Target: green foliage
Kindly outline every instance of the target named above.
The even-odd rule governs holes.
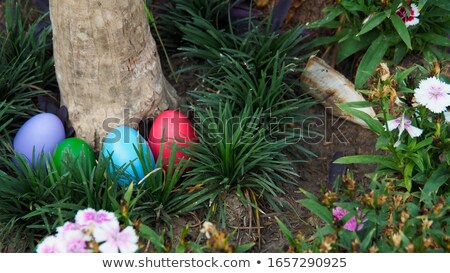
[[[186,24],[190,22],[190,18],[194,16],[198,16],[215,25],[218,26],[219,23],[226,15],[227,8],[230,3],[230,0],[174,0],[176,1],[171,1],[161,8],[162,9],[157,19],[157,24],[161,34],[161,39],[164,43],[166,48],[173,51],[184,44],[182,39],[183,35],[181,28]]]
[[[237,194],[245,205],[249,201],[244,198],[244,191],[269,201],[274,209],[278,207],[274,199],[278,195],[283,193],[282,184],[291,182],[292,177],[296,176],[290,161],[286,159],[282,151],[292,143],[296,141],[292,135],[284,138],[273,138],[270,131],[262,122],[265,118],[261,108],[251,109],[251,104],[247,104],[240,114],[233,113],[231,106],[228,102],[219,107],[218,112],[214,112],[209,108],[204,109],[193,105],[196,115],[196,130],[198,137],[198,143],[193,144],[193,148],[188,153],[192,159],[192,170],[186,174],[186,180],[183,184],[187,187],[200,188],[192,194],[197,196],[197,202],[209,201],[211,217],[218,217],[223,226],[226,221],[226,198],[229,193]],[[274,135],[278,135],[277,128],[275,125],[272,130]]]
[[[313,42],[311,46],[339,44],[339,48],[337,56],[337,63],[354,56],[356,60],[359,56],[363,56],[356,72],[355,85],[358,89],[365,84],[374,71],[376,67],[383,59],[390,64],[399,64],[407,54],[419,54],[428,61],[441,60],[449,60],[449,54],[447,50],[450,42],[448,38],[450,17],[449,13],[450,7],[439,0],[419,1],[410,1],[418,6],[420,14],[418,18],[420,22],[416,25],[407,27],[396,13],[399,5],[403,5],[409,14],[410,10],[403,0],[385,1],[366,1],[342,0],[331,6],[324,9],[327,14],[324,18],[309,25],[309,28],[325,27],[338,29],[333,37],[321,37]]]
[[[229,233],[224,230],[217,230],[214,225],[209,222],[204,222],[201,232],[206,234],[206,241],[199,236],[196,240],[193,240],[189,233],[190,231],[188,226],[185,226],[179,235],[179,239],[175,241],[172,229],[169,234],[159,233],[150,227],[142,224],[139,225],[138,229],[140,238],[146,240],[150,243],[149,247],[146,251],[161,253],[188,253],[195,252],[193,253],[215,252],[238,253],[242,253],[246,252],[254,246],[254,243],[249,243],[241,245],[233,245],[229,242],[233,239],[235,232]]]
[[[186,151],[192,159],[192,169],[187,174],[182,186],[193,192],[188,201],[197,204],[209,203],[209,213],[207,218],[218,219],[222,226],[226,225],[227,196],[234,193],[240,198],[243,204],[257,207],[262,200],[269,202],[275,210],[279,206],[274,197],[283,193],[282,187],[283,183],[292,182],[292,177],[296,175],[291,164],[283,152],[287,149],[298,158],[302,155],[312,153],[297,143],[306,137],[301,127],[307,117],[303,112],[315,103],[309,97],[295,93],[293,88],[298,87],[299,64],[309,56],[296,57],[298,53],[304,49],[302,27],[296,27],[281,34],[270,32],[270,22],[264,21],[256,25],[248,18],[248,32],[237,34],[232,23],[221,24],[221,11],[230,1],[219,1],[214,8],[207,6],[201,10],[193,6],[193,1],[177,1],[177,10],[161,15],[160,19],[173,21],[163,25],[174,26],[181,32],[184,43],[178,55],[194,60],[194,64],[176,72],[181,73],[192,70],[199,74],[199,87],[188,93],[197,101],[191,108],[196,116],[196,129],[199,143],[193,144],[193,149]],[[314,132],[309,132],[308,137],[314,137]]]
[[[299,26],[293,28],[281,34],[277,33],[271,33],[265,21],[262,22],[257,25],[250,23],[251,28],[242,35],[238,35],[231,30],[227,31],[218,28],[203,18],[198,16],[193,16],[192,21],[184,25],[180,28],[183,33],[183,39],[188,42],[187,46],[181,47],[181,56],[188,57],[197,60],[201,60],[200,64],[186,68],[185,70],[198,69],[206,75],[219,78],[224,72],[223,68],[228,68],[234,61],[243,64],[246,70],[257,77],[259,77],[263,71],[272,65],[275,58],[280,59],[279,63],[283,63],[290,68],[289,74],[297,73],[300,71],[298,67],[301,61],[307,59],[310,55],[297,56],[301,51],[305,49],[306,43],[302,43],[305,37],[303,34],[303,28]]]
[[[125,171],[131,163],[123,166],[116,166],[111,170],[109,157],[100,156],[97,165],[92,169],[86,168],[87,164],[71,164],[75,161],[70,155],[64,159],[68,163],[65,168],[57,169],[52,158],[48,159],[42,154],[35,168],[31,168],[26,158],[16,155],[0,157],[0,164],[6,165],[9,172],[0,171],[0,227],[1,249],[11,243],[9,236],[13,233],[31,238],[27,245],[27,249],[34,249],[34,239],[53,232],[56,227],[73,218],[78,210],[89,208],[115,211],[117,215],[123,215],[124,220],[128,222],[132,219],[138,219],[143,222],[150,223],[160,220],[169,222],[171,216],[178,214],[183,209],[188,210],[193,207],[186,203],[188,192],[175,190],[180,186],[179,182],[188,162],[181,162],[175,167],[171,165],[167,172],[162,170],[162,159],[158,157],[155,169],[151,170],[146,164],[151,160],[143,158],[144,152],[137,150],[139,159],[145,167],[146,177],[141,181],[132,181],[129,186],[125,187],[118,186],[120,178],[126,175]],[[171,157],[175,156],[177,149],[174,144]]]
[[[431,190],[441,193],[449,191],[448,174],[450,170],[448,162],[450,130],[449,124],[444,112],[434,113],[427,107],[411,101],[418,89],[420,80],[425,80],[428,72],[423,67],[415,66],[410,69],[397,71],[397,73],[383,80],[379,79],[378,83],[370,93],[373,102],[361,103],[348,103],[338,106],[343,110],[365,121],[369,128],[379,136],[375,147],[379,150],[384,151],[386,155],[365,155],[349,156],[338,159],[335,163],[344,164],[361,163],[359,164],[376,163],[378,167],[373,175],[379,177],[387,176],[393,178],[398,186],[406,188],[409,192],[422,191],[422,201],[426,200],[425,196],[429,196]],[[407,130],[399,136],[397,130],[387,130],[389,121],[403,116],[412,122],[409,126],[417,127],[423,130],[420,136],[412,137]],[[375,106],[382,111],[378,119],[373,119],[356,108]]]
[[[0,33],[0,121],[2,125],[0,128],[0,137],[2,144],[0,150],[0,157],[9,152],[8,148],[10,145],[12,136],[26,118],[39,112],[33,101],[36,97],[47,93],[44,89],[56,86],[56,82],[53,63],[51,55],[51,27],[45,27],[38,32],[38,26],[45,20],[46,14],[30,24],[27,24],[27,19],[29,15],[23,16],[21,5],[16,1],[7,0],[5,8],[6,31]]]
[[[220,77],[212,77],[200,76],[204,84],[189,93],[195,99],[198,106],[211,108],[215,115],[219,115],[219,109],[225,102],[230,104],[230,108],[233,115],[238,115],[247,107],[253,111],[260,109],[263,115],[261,125],[266,127],[271,137],[276,137],[283,138],[287,136],[297,140],[290,143],[293,150],[298,155],[313,155],[310,151],[296,143],[300,140],[315,136],[315,132],[309,131],[307,136],[300,127],[306,126],[306,122],[311,115],[305,114],[307,109],[316,103],[306,95],[296,94],[289,84],[286,81],[290,69],[294,69],[295,65],[287,66],[278,55],[275,55],[263,70],[258,74],[254,74],[247,70],[245,66],[230,57],[228,65],[222,67],[223,73]]]
[[[275,125],[283,129],[275,130],[269,129],[272,137],[276,130],[282,137],[295,135],[298,140],[305,138],[304,131],[300,128],[307,125],[305,121],[309,116],[305,115],[305,110],[312,106],[315,102],[305,95],[300,95],[294,92],[294,88],[299,87],[297,78],[300,71],[299,65],[301,61],[306,59],[309,55],[297,56],[300,51],[304,49],[302,27],[295,27],[281,34],[271,32],[265,21],[256,26],[249,22],[251,28],[241,35],[236,35],[230,28],[226,31],[218,28],[200,16],[193,15],[190,23],[184,25],[180,28],[183,33],[183,39],[188,42],[187,46],[180,48],[182,56],[197,60],[196,64],[179,71],[194,70],[201,74],[199,87],[189,93],[202,106],[209,107],[218,116],[218,108],[225,103],[229,103],[233,114],[238,115],[249,103],[253,112],[259,108],[265,116],[266,120],[265,125],[270,127],[275,119]],[[299,155],[312,155],[310,151],[299,145],[292,145],[295,157],[299,159]],[[308,137],[315,137],[315,132],[308,132]]]
[[[333,209],[339,206],[349,211],[347,215],[340,220],[334,216],[332,222],[318,227],[314,235],[307,238],[300,232],[294,234],[281,221],[277,219],[281,231],[288,240],[291,252],[304,252],[308,251],[317,252],[372,252],[390,253],[395,252],[448,252],[450,248],[450,233],[446,227],[450,218],[450,194],[438,195],[434,192],[430,194],[430,201],[427,205],[417,197],[406,192],[396,191],[394,186],[387,180],[378,181],[373,180],[368,191],[361,187],[355,190],[355,181],[351,179],[343,180],[348,182],[337,192],[327,192],[320,201],[310,195],[299,202],[311,204],[307,208],[315,215],[322,218],[322,211],[331,217]],[[363,214],[362,228],[358,231],[347,230],[342,226],[358,213]]]

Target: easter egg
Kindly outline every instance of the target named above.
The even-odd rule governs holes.
[[[195,142],[196,138],[195,131],[189,119],[184,115],[178,111],[172,110],[166,110],[159,115],[154,121],[149,133],[148,142],[151,149],[156,158],[160,157],[161,145],[164,145],[162,149],[162,158],[163,166],[166,170],[169,163],[170,155],[172,150],[171,147],[175,142],[177,146],[189,147],[189,143]],[[183,158],[188,159],[187,155],[181,151],[177,151],[175,157],[176,159],[175,163],[179,162],[179,160]]]
[[[103,142],[102,152],[105,157],[111,157],[111,165],[110,169],[113,174],[115,169],[116,170],[115,174],[121,176],[118,178],[121,185],[128,185],[131,181],[138,182],[147,174],[144,171],[146,166],[153,169],[155,165],[153,155],[144,138],[139,133],[139,132],[129,127],[123,126],[119,126],[111,131],[106,137]],[[140,161],[137,151],[142,151],[144,162]],[[117,168],[125,168],[120,170]],[[123,169],[123,176],[121,172]]]
[[[28,121],[23,124],[17,133],[13,141],[13,147],[16,153],[22,154],[26,157],[30,164],[34,162],[33,166],[35,166],[41,154],[44,153],[48,156],[52,153],[58,144],[65,139],[65,131],[64,126],[60,119],[55,115],[48,113],[43,113],[32,117]]]
[[[55,149],[53,157],[54,163],[57,169],[61,170],[63,166],[67,166],[70,164],[75,164],[82,167],[86,170],[89,169],[90,171],[94,167],[95,161],[95,157],[94,152],[90,146],[83,140],[78,138],[72,137],[73,138],[68,138],[59,143]]]

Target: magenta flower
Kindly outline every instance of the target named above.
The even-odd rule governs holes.
[[[449,105],[450,107],[450,85],[445,83],[441,81],[436,77],[432,77],[421,81],[419,84],[419,87],[414,90],[415,94],[415,98],[417,102],[424,106],[434,113],[440,113],[446,110]]]
[[[343,228],[350,231],[359,231],[363,228],[364,224],[362,224],[368,220],[366,219],[362,219],[365,215],[360,212],[358,212],[358,219],[354,216],[351,218],[344,224]],[[349,211],[340,207],[335,207],[332,211],[333,216],[338,220],[342,220],[343,217],[349,213]],[[360,222],[359,225],[357,219]]]
[[[409,16],[406,9],[406,8],[402,6],[397,9],[396,14],[400,17],[407,27],[415,25],[419,23],[419,19],[417,18],[420,14],[418,8],[415,4],[410,4],[409,8],[410,12]]]
[[[98,228],[94,230],[94,237],[97,242],[104,242],[99,246],[99,250],[104,253],[118,253],[119,251],[122,253],[130,253],[138,251],[138,237],[132,227],[128,226],[124,230],[120,231],[119,225],[116,226],[112,225],[107,225],[102,228]]]

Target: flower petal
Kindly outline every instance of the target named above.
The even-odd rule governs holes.
[[[407,126],[406,129],[409,134],[412,138],[420,136],[422,134],[423,130],[414,126],[410,125],[411,126]]]
[[[415,17],[408,17],[406,20],[405,24],[408,28],[408,26],[413,26],[419,24],[419,19]]]
[[[414,95],[416,100],[419,104],[423,105],[433,112],[436,113],[440,113],[446,110],[447,107],[450,106],[450,85],[445,83],[441,81],[436,77],[432,77],[421,81],[418,87],[414,90],[415,94]]]
[[[95,210],[91,208],[86,208],[88,209],[78,211],[75,217],[75,222],[80,225],[87,225],[94,220],[96,215],[96,211]]]
[[[397,128],[400,124],[400,119],[398,118],[396,119],[387,121],[388,130],[391,131]]]
[[[411,4],[410,5],[411,16],[417,17],[421,14],[420,13],[416,4],[413,3]]]
[[[54,236],[48,236],[37,246],[36,251],[38,253],[64,253],[66,252],[66,248],[65,244],[62,239],[58,238]]]
[[[122,230],[118,236],[117,243],[121,253],[130,253],[138,251],[138,247],[137,243],[139,238],[136,234],[135,230],[131,227],[129,226]]]
[[[103,253],[118,253],[119,251],[119,249],[116,243],[112,241],[106,241],[106,242],[100,245],[99,247],[99,251]]]
[[[139,248],[137,243],[126,243],[128,244],[123,244],[119,246],[119,248],[121,253],[132,253],[136,252]]]

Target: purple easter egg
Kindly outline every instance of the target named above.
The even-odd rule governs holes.
[[[64,126],[60,119],[56,115],[48,113],[42,113],[31,118],[24,124],[22,126],[17,133],[14,139],[13,146],[16,152],[24,155],[28,159],[29,163],[36,162],[42,152],[43,152],[48,156],[53,152],[55,148],[61,141],[65,139],[65,131]],[[33,157],[33,149],[34,151],[34,160]]]

